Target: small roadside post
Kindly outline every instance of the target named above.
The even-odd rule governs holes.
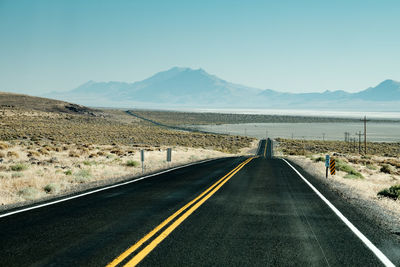
[[[330,166],[330,156],[328,155],[326,155],[325,160],[326,174],[326,178],[328,178],[328,169]]]
[[[335,175],[336,171],[335,170],[335,159],[330,159],[330,171],[331,175]]]
[[[142,148],[141,152],[141,156],[142,170],[142,174],[144,174],[144,151]]]
[[[167,160],[168,166],[169,168],[172,160],[172,150],[171,148],[167,148]]]

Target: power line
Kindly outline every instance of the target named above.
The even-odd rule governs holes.
[[[364,122],[364,149],[365,149],[364,153],[366,156],[367,152],[367,130],[366,125],[367,121],[369,121],[371,120],[367,120],[366,117],[366,116],[363,117],[365,118],[360,120]]]

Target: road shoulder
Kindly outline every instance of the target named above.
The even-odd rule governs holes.
[[[351,194],[351,191],[347,190],[341,185],[336,184],[329,180],[317,174],[311,172],[298,162],[290,158],[286,158],[290,163],[336,207],[369,239],[386,255],[395,263],[400,263],[400,244],[399,225],[394,218],[387,214],[381,209],[368,200],[359,198],[356,196]]]

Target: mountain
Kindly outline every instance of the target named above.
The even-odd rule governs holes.
[[[353,95],[354,98],[366,100],[371,101],[387,101],[400,100],[400,82],[399,82],[392,80],[386,80],[379,84],[375,87],[371,87],[365,90],[360,92]]]
[[[126,97],[132,100],[143,102],[168,103],[181,104],[217,104],[232,103],[241,99],[247,99],[250,91],[252,96],[261,90],[230,83],[207,73],[201,69],[195,70],[187,68],[173,68],[167,71],[159,73],[143,81],[132,84],[129,90],[125,91]]]
[[[211,105],[224,106],[242,102],[247,104],[254,99],[263,90],[231,83],[209,74],[202,69],[196,69],[174,67],[172,69],[158,73],[147,79],[135,83],[113,82],[96,82],[90,81],[69,92],[47,94],[44,96],[60,99],[64,99],[81,103],[93,102],[93,98],[97,98],[94,103],[98,104],[104,102],[110,103],[115,102],[114,105],[120,103],[149,103],[167,105],[175,105],[190,106],[195,105],[206,106]]]
[[[44,96],[75,102],[86,105],[95,106],[130,107],[170,108],[277,108],[290,109],[294,108],[305,109],[338,109],[357,110],[364,109],[380,111],[386,110],[400,110],[400,83],[392,80],[387,80],[376,86],[357,93],[349,93],[341,90],[333,91],[326,91],[322,93],[289,93],[281,92],[270,89],[258,89],[228,82],[208,73],[202,69],[196,69],[175,67],[166,71],[160,72],[147,79],[133,83],[119,82],[98,82],[90,81],[71,91],[59,93],[55,92]]]

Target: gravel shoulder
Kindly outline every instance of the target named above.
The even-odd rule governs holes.
[[[301,167],[307,172],[312,175],[321,182],[330,188],[330,189],[363,212],[366,216],[372,219],[384,227],[393,234],[400,235],[400,201],[377,196],[378,192],[383,189],[399,183],[400,177],[397,175],[380,173],[377,169],[376,171],[368,169],[364,166],[356,164],[347,163],[362,173],[364,179],[354,179],[344,178],[348,173],[339,170],[334,176],[329,175],[328,179],[325,178],[325,169],[324,162],[316,162],[309,158],[304,156],[287,156],[288,159]]]

